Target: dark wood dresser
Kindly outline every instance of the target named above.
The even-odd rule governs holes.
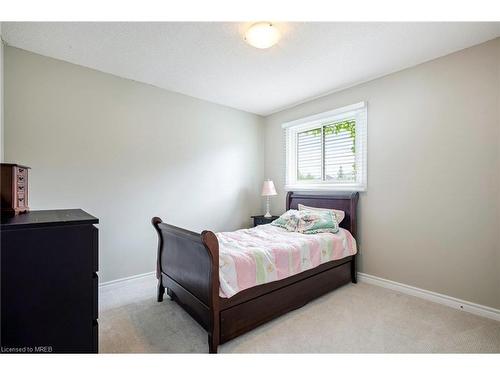
[[[93,225],[98,223],[98,219],[79,209],[55,210],[34,211],[14,216],[1,216],[1,353],[98,353],[98,347],[98,250],[98,229]]]

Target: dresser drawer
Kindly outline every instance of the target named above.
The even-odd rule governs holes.
[[[92,303],[92,319],[98,319],[98,276],[95,272],[92,277],[93,290]]]
[[[332,289],[350,282],[350,261],[289,285],[285,288],[278,289],[266,294],[221,311],[220,315],[221,323],[221,342],[223,343],[268,321],[279,315],[300,307],[304,305],[311,300],[320,296],[332,290]]]
[[[98,248],[98,230],[99,229],[94,226],[93,225],[92,242],[92,251],[93,263],[93,267],[92,271],[94,272],[98,272],[99,267],[98,263],[99,261]]]
[[[92,352],[94,353],[98,353],[98,330],[98,322],[94,320],[92,326],[92,347],[93,345]]]

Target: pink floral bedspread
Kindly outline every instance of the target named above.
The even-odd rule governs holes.
[[[231,232],[216,233],[219,243],[219,253],[220,297],[228,298],[247,288],[285,278],[313,268],[323,263],[356,254],[357,250],[355,240],[348,230],[340,228],[338,233],[303,234],[295,232],[289,232],[281,228],[268,224],[249,229],[244,229]]]

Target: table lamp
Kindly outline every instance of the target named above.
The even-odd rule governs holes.
[[[266,205],[266,209],[267,209],[266,213],[263,217],[269,218],[273,216],[270,213],[270,201],[269,197],[272,196],[277,195],[277,193],[274,184],[272,180],[268,179],[269,180],[264,181],[261,195],[266,197],[267,200]]]

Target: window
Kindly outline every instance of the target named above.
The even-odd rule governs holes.
[[[367,178],[366,174],[367,136],[367,110],[366,103],[362,102],[356,104],[297,120],[284,124],[286,142],[286,190],[312,189],[317,190],[347,190],[362,191],[366,189]]]

